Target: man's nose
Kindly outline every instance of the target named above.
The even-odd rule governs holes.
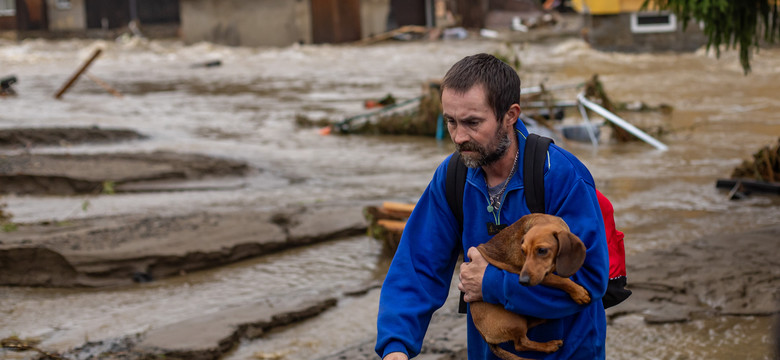
[[[462,126],[457,126],[453,129],[450,130],[452,131],[451,135],[453,142],[457,144],[462,144],[468,141],[469,139],[467,132]]]

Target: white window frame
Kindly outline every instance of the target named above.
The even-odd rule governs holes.
[[[630,21],[631,23],[631,31],[634,33],[650,33],[673,32],[677,30],[677,20],[675,14],[666,12],[650,12],[636,13],[631,13]],[[639,22],[639,18],[643,16],[651,16],[655,17],[662,16],[667,16],[669,22],[656,24],[640,25]]]
[[[71,9],[71,0],[56,0],[56,8],[60,10],[66,10]]]
[[[14,0],[0,0],[0,16],[15,16],[16,13],[15,2]]]

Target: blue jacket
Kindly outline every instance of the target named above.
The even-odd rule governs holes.
[[[419,353],[433,312],[442,306],[447,298],[453,273],[460,253],[489,240],[486,228],[486,222],[509,224],[529,213],[525,200],[521,163],[506,189],[501,209],[492,213],[487,212],[488,198],[483,169],[469,169],[464,192],[464,221],[462,238],[458,238],[458,224],[447,203],[444,190],[448,158],[438,168],[407,222],[403,235],[382,287],[377,324],[376,352],[381,356],[397,351],[405,352],[412,357]],[[608,253],[603,223],[592,177],[584,165],[570,153],[552,144],[549,148],[545,174],[545,199],[546,213],[562,217],[587,248],[585,263],[572,279],[590,292],[593,301],[587,305],[577,305],[564,291],[543,286],[525,287],[519,284],[517,275],[489,265],[484,275],[482,288],[484,301],[502,305],[507,309],[517,313],[551,320],[530,330],[527,337],[541,342],[558,339],[564,339],[563,347],[549,355],[537,352],[525,352],[518,355],[530,358],[559,359],[605,359],[606,320],[601,298],[606,291],[609,267]],[[496,359],[474,326],[469,312],[468,319],[468,359]],[[527,130],[519,119],[517,129],[521,162]],[[514,353],[512,343],[501,345]]]

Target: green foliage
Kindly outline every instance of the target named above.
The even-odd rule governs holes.
[[[778,21],[778,9],[780,5],[780,1],[774,0],[645,0],[642,8],[648,8],[650,2],[654,4],[650,8],[673,11],[685,25],[692,19],[703,23],[703,31],[708,38],[707,49],[714,48],[718,57],[720,56],[720,46],[724,45],[738,50],[741,64],[746,75],[750,70],[750,59],[751,49],[758,48],[761,42],[773,43],[780,38],[780,21]]]
[[[102,183],[102,193],[107,195],[111,195],[115,194],[115,182],[113,181],[107,180]]]
[[[10,232],[17,231],[18,229],[18,225],[12,222],[8,222],[0,224],[0,230],[3,232]]]

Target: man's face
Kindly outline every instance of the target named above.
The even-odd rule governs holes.
[[[506,120],[500,126],[492,109],[488,104],[483,85],[476,85],[464,93],[458,93],[452,90],[445,88],[442,93],[442,101],[443,113],[452,139],[466,166],[474,168],[492,164],[503,156],[511,144]]]

